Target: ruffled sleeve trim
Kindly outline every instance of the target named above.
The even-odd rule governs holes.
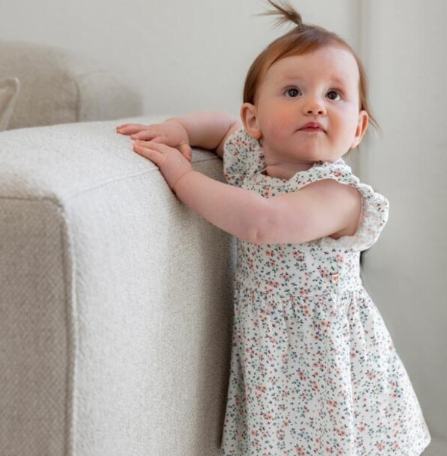
[[[246,178],[260,171],[263,165],[263,154],[262,149],[257,140],[249,136],[244,129],[240,129],[228,137],[224,145],[223,164],[223,170],[224,176],[228,183],[235,186],[241,187]]]
[[[330,178],[334,179],[343,184],[353,186],[358,189],[362,196],[362,211],[361,218],[356,233],[350,236],[343,236],[337,239],[334,239],[328,236],[320,239],[321,244],[331,248],[335,247],[358,252],[363,251],[371,247],[378,239],[382,230],[388,221],[389,213],[389,203],[388,199],[378,192],[375,192],[371,186],[361,182],[358,177],[353,174],[350,167],[341,159],[333,163],[329,162],[325,162],[320,166],[311,170],[308,180],[306,184],[320,180]]]

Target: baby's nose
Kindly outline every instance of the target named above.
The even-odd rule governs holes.
[[[305,104],[304,109],[305,113],[309,115],[323,115],[327,112],[326,111],[324,104],[319,99],[315,98],[311,99]]]
[[[322,108],[311,108],[307,110],[308,115],[309,114],[318,114],[322,115],[324,113],[324,109]]]

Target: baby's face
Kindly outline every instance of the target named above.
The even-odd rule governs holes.
[[[281,162],[301,165],[310,164],[319,160],[335,161],[359,143],[367,125],[367,112],[359,110],[359,72],[356,60],[348,50],[334,46],[327,46],[308,54],[286,57],[274,63],[267,71],[260,85],[255,107],[257,123],[265,155]]]

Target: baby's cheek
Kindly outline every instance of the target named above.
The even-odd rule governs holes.
[[[345,130],[348,137],[353,138],[355,135],[357,130],[358,124],[358,118],[357,116],[353,116],[352,121],[346,126]]]
[[[287,114],[287,112],[283,112],[279,110],[273,115],[269,121],[269,129],[272,135],[279,138],[283,137],[284,135],[296,130],[297,128],[297,119]]]

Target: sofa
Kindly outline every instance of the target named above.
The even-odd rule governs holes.
[[[235,240],[183,205],[170,190],[155,165],[132,151],[130,138],[116,134],[115,127],[125,122],[152,123],[168,117],[143,115],[139,94],[120,76],[104,70],[65,50],[14,42],[0,42],[0,79],[7,78],[16,95],[3,98],[11,114],[6,131],[0,132],[0,456],[219,456],[230,366],[233,284],[236,259]],[[221,160],[213,152],[193,148],[193,168],[224,183]],[[373,298],[380,293],[382,278],[375,251],[362,254],[365,283]],[[447,455],[446,435],[433,434],[433,440],[423,456]],[[384,315],[393,335],[399,324]],[[430,426],[430,410],[423,407]]]
[[[119,75],[99,69],[67,51],[22,43],[0,42],[0,60],[8,63],[8,73],[2,65],[0,77],[13,76],[20,81],[20,90],[8,130],[0,133],[0,450],[1,456],[165,456],[218,455],[225,409],[231,345],[233,242],[230,237],[184,207],[175,197],[156,168],[131,150],[131,140],[115,133],[115,125],[129,120],[147,123],[162,119],[141,116],[140,96]],[[194,150],[194,167],[213,178],[223,180],[221,161],[213,152]],[[42,93],[55,98],[52,104]],[[114,92],[120,95],[111,101]]]

